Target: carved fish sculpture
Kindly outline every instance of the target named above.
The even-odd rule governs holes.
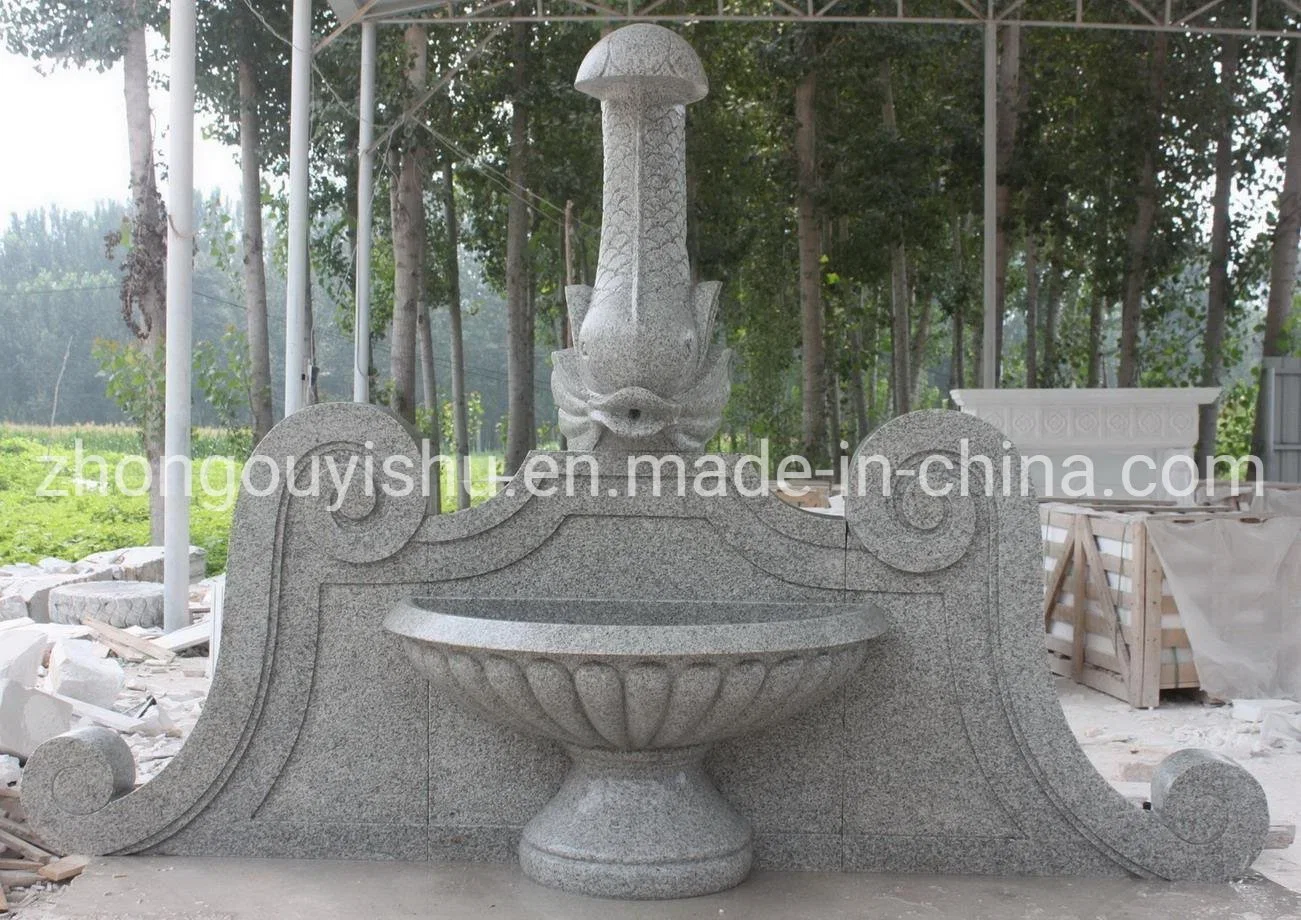
[[[717,281],[692,286],[686,244],[685,105],[705,97],[709,86],[695,51],[678,35],[657,25],[637,24],[610,33],[590,51],[580,67],[576,88],[601,100],[604,149],[603,219],[595,285],[567,287],[566,298],[576,347],[555,354],[553,388],[560,411],[560,423],[573,448],[616,447],[651,449],[697,449],[717,430],[730,385],[730,352],[712,343],[719,288]]]

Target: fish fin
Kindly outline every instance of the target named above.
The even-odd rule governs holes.
[[[715,281],[700,282],[694,287],[693,295],[697,337],[702,362],[708,351],[713,338],[713,329],[716,318],[721,287],[721,282]]]
[[[569,316],[571,337],[576,341],[591,302],[593,291],[592,286],[575,284],[565,286],[565,299]]]

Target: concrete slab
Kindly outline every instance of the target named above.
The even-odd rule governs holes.
[[[1301,919],[1301,897],[1259,876],[1229,884],[1150,882],[1127,879],[1042,879],[760,872],[738,888],[719,895],[669,902],[622,902],[581,897],[543,888],[525,879],[515,867],[501,865],[251,859],[132,857],[97,859],[67,890],[23,914],[42,920],[310,920],[338,917],[363,917],[373,920],[416,917],[437,920],[489,917],[504,920],[694,920],[734,918],[749,920],[902,920],[921,917],[990,920],[1049,917],[1058,920],[1211,920],[1251,917],[1260,920]]]

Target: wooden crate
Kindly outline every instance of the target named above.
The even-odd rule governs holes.
[[[1043,611],[1050,668],[1055,672],[1145,709],[1158,706],[1162,690],[1199,687],[1193,654],[1156,552],[1152,548],[1145,522],[1154,513],[1166,519],[1205,519],[1207,508],[1195,514],[1147,505],[1142,510],[1094,507],[1047,502],[1039,507],[1044,544],[1045,592]]]

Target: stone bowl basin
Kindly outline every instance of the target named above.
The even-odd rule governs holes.
[[[701,763],[714,742],[770,727],[803,711],[841,686],[863,662],[868,641],[884,632],[886,621],[878,608],[864,602],[534,599],[416,598],[399,603],[383,620],[419,672],[468,710],[524,733],[560,742],[573,762],[559,792],[524,828],[519,854],[524,872],[542,883],[594,896],[633,898],[689,897],[723,890],[745,879],[752,861],[752,830],[717,791]]]
[[[405,651],[420,672],[468,708],[491,719],[573,747],[624,751],[690,747],[761,729],[803,710],[837,687],[862,663],[867,641],[883,632],[885,622],[875,606],[859,603],[560,600],[535,601],[441,598],[404,601],[385,618],[385,629],[401,637]]]

